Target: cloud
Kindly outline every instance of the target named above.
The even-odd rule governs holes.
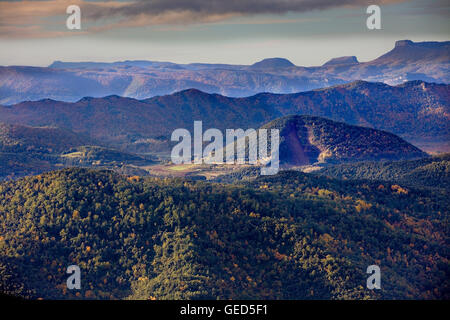
[[[371,4],[389,4],[407,1],[405,0],[302,0],[140,0],[131,2],[124,6],[118,7],[103,8],[103,10],[93,10],[87,13],[87,17],[93,19],[105,18],[117,16],[122,17],[133,17],[146,15],[149,19],[149,24],[155,20],[159,23],[191,23],[202,22],[211,20],[215,21],[235,16],[245,16],[263,14],[285,14],[291,12],[297,12],[297,13],[341,7],[367,6]],[[182,21],[178,20],[179,15],[183,16]]]
[[[360,7],[372,4],[387,4],[403,2],[408,0],[272,0],[159,0],[107,1],[67,0],[45,0],[43,1],[0,1],[0,37],[51,37],[60,35],[79,34],[64,29],[65,24],[60,22],[67,16],[65,12],[67,6],[74,4],[81,7],[83,22],[92,23],[86,31],[91,32],[99,32],[116,28],[149,26],[150,25],[178,25],[200,23],[216,23],[236,17],[251,16],[267,14],[278,15],[294,12],[299,13],[341,7]]]
[[[38,0],[34,1],[0,1],[0,38],[34,38],[53,37],[86,34],[87,30],[72,32],[66,29],[65,24],[65,20],[67,17],[66,10],[69,5],[78,5],[86,10],[86,12],[92,11],[97,12],[107,9],[112,9],[128,5],[129,3],[118,1],[99,1],[93,2],[81,0],[49,0],[45,1]],[[84,11],[82,8],[82,20]]]

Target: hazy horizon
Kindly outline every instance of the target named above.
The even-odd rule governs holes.
[[[55,61],[77,62],[82,61],[107,62],[130,60],[168,61],[176,63],[216,63],[249,65],[266,58],[282,57],[299,66],[318,66],[333,58],[344,56],[356,56],[360,62],[372,60],[392,49],[396,40],[408,39],[415,42],[430,41],[450,41],[450,24],[447,18],[450,8],[448,1],[400,0],[369,1],[361,0],[348,0],[345,7],[338,1],[326,1],[320,8],[316,2],[300,0],[283,1],[284,7],[276,7],[277,2],[263,1],[259,7],[251,0],[231,4],[219,1],[208,2],[209,6],[199,6],[200,1],[106,1],[0,1],[0,65],[48,66]],[[68,16],[65,11],[68,4],[79,4],[81,8],[82,30],[67,30],[65,22]],[[366,26],[366,9],[369,4],[380,4],[382,30],[368,30]],[[155,6],[160,14],[152,11]]]

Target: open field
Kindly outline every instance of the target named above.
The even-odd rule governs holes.
[[[247,165],[227,165],[191,164],[178,165],[168,164],[156,164],[158,165],[144,166],[139,168],[148,171],[152,175],[158,176],[177,177],[190,177],[195,176],[199,177],[203,176],[206,180],[210,180],[215,178],[218,176],[240,170],[251,166]]]

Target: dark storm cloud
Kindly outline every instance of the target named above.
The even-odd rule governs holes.
[[[242,17],[269,14],[279,15],[291,12],[297,13],[338,8],[362,8],[374,4],[382,5],[403,2],[408,2],[408,0],[144,0],[125,1],[121,0],[108,1],[104,0],[57,0],[35,1],[0,1],[0,37],[16,38],[23,37],[50,37],[67,34],[66,30],[55,30],[53,17],[60,17],[66,15],[66,7],[70,5],[77,5],[81,7],[83,21],[87,21],[89,26],[84,32],[99,32],[128,27],[142,27],[154,25],[174,25],[200,23],[217,23],[235,17]],[[439,12],[448,12],[441,9],[448,1],[439,0],[434,2],[429,9],[439,8]],[[89,25],[90,21],[95,23]]]
[[[94,10],[87,12],[87,16],[93,19],[104,18],[114,16],[132,17],[140,15],[159,16],[176,13],[192,13],[192,17],[198,17],[199,13],[205,16],[241,16],[263,14],[282,14],[290,12],[306,12],[314,10],[321,10],[339,7],[344,7],[367,6],[373,4],[385,4],[401,2],[405,2],[405,0],[302,0],[145,0],[139,0],[120,7],[108,8],[102,8],[102,10]]]

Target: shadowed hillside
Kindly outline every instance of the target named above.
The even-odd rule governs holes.
[[[318,117],[306,116],[288,116],[273,121],[263,126],[264,129],[280,129],[280,163],[290,165],[307,165],[319,162],[353,162],[365,160],[400,159],[422,158],[428,156],[424,152],[391,133],[373,129],[349,125]]]

